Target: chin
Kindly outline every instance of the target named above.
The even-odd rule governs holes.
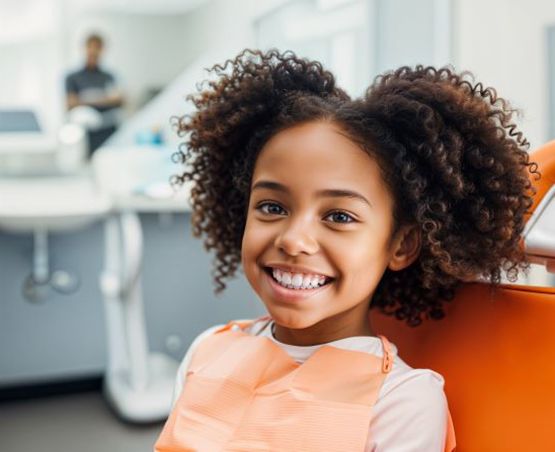
[[[290,312],[281,312],[281,309],[267,309],[270,315],[276,324],[284,328],[299,330],[305,329],[311,327],[316,324],[319,320],[305,313],[299,312],[294,313]]]

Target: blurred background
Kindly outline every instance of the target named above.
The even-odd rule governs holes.
[[[214,296],[211,279],[211,257],[191,234],[187,186],[176,192],[168,185],[168,178],[181,169],[170,159],[180,143],[169,118],[188,113],[192,107],[184,100],[207,75],[204,69],[230,58],[246,47],[287,49],[322,62],[352,96],[360,95],[379,72],[411,64],[454,65],[457,70],[469,70],[522,112],[517,122],[534,149],[555,137],[555,2],[546,0],[0,0],[0,449],[13,451],[79,450],[84,451],[151,450],[168,410],[176,367],[193,339],[207,327],[236,318],[250,318],[264,312],[240,273],[221,296]],[[549,284],[549,279],[538,270],[529,276],[538,284]]]

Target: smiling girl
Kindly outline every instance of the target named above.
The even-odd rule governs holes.
[[[398,356],[396,347],[373,330],[367,311],[375,307],[413,325],[443,316],[442,304],[451,299],[459,282],[482,277],[498,283],[503,270],[513,279],[526,264],[518,243],[532,195],[528,175],[535,170],[526,153],[527,143],[511,121],[512,110],[494,92],[446,69],[405,67],[378,78],[362,99],[351,100],[319,63],[301,59],[290,53],[245,51],[235,59],[213,69],[218,77],[193,99],[197,112],[179,120],[179,131],[188,135],[183,161],[191,164],[179,181],[192,180],[192,222],[196,236],[205,235],[205,245],[216,252],[215,283],[219,291],[241,265],[250,284],[268,311],[268,317],[209,328],[193,342],[179,370],[174,408],[155,447],[156,451],[452,451],[456,444],[441,375],[429,369],[412,369]]]

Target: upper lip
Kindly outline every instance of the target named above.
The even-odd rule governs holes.
[[[286,272],[295,273],[311,274],[316,275],[320,275],[324,276],[328,278],[333,278],[333,277],[324,272],[316,270],[301,266],[295,265],[276,263],[268,263],[263,266],[265,267],[269,267],[278,269]]]

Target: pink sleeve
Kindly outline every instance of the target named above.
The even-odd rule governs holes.
[[[370,426],[366,452],[445,452],[447,447],[454,445],[454,437],[448,427],[450,419],[447,402],[443,389],[443,378],[438,374],[430,370],[422,369],[414,369],[398,378],[393,385],[389,385],[383,392],[373,408],[373,416]]]

